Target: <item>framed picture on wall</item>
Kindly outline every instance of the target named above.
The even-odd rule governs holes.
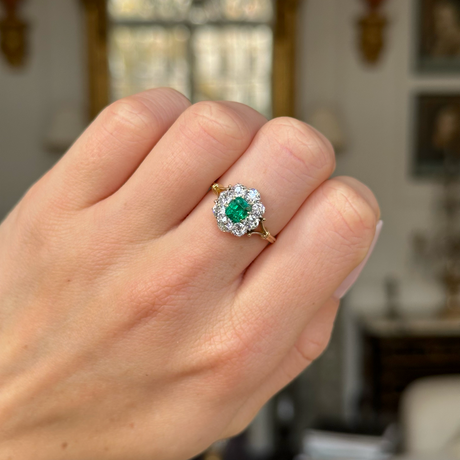
[[[416,97],[415,112],[415,148],[413,166],[414,175],[418,177],[435,178],[440,176],[444,171],[446,157],[460,164],[460,93],[454,94],[421,94]]]
[[[418,39],[417,66],[419,71],[426,72],[436,72],[441,73],[460,72],[460,0],[418,0],[417,4],[419,9]]]

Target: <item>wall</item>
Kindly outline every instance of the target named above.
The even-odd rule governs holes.
[[[348,138],[348,147],[338,155],[337,174],[353,175],[371,187],[380,201],[384,228],[378,245],[362,276],[347,298],[348,305],[357,311],[380,313],[384,306],[383,278],[388,275],[396,276],[402,282],[401,295],[404,311],[411,313],[425,313],[437,308],[442,299],[442,292],[437,284],[421,275],[421,270],[415,266],[410,243],[413,230],[429,231],[433,224],[433,199],[437,189],[431,184],[411,178],[409,168],[412,146],[412,100],[418,90],[460,90],[460,78],[419,77],[413,69],[416,16],[415,0],[388,0],[384,8],[389,21],[385,51],[381,62],[373,68],[363,64],[358,50],[356,20],[364,11],[363,2],[352,0],[310,0],[302,2],[301,21],[306,25],[299,39],[301,69],[299,75],[300,96],[299,113],[305,119],[317,105],[331,105],[342,116]]]
[[[82,109],[85,94],[83,62],[84,62],[82,21],[79,0],[42,0],[25,2],[22,15],[30,25],[29,45],[30,53],[26,68],[14,71],[0,56],[0,220],[20,198],[29,185],[44,173],[59,158],[58,154],[48,152],[45,146],[45,137],[55,111],[63,105],[72,105]]]
[[[460,79],[417,75],[414,69],[417,0],[387,0],[384,9],[389,21],[385,51],[381,62],[373,68],[364,65],[358,52],[356,21],[364,10],[364,2],[353,0],[305,0],[302,4],[300,21],[304,26],[299,37],[299,114],[304,120],[319,105],[331,106],[341,115],[348,138],[348,147],[337,155],[337,173],[355,176],[371,187],[379,199],[384,227],[378,245],[364,272],[344,301],[345,313],[336,331],[342,331],[344,356],[342,385],[335,390],[342,393],[343,407],[337,408],[338,416],[343,410],[346,416],[352,416],[355,410],[354,403],[361,387],[360,354],[359,336],[355,316],[351,313],[380,314],[384,312],[385,300],[383,281],[387,275],[397,276],[401,283],[401,301],[403,312],[411,314],[426,314],[434,311],[444,302],[443,291],[433,278],[422,274],[421,268],[415,263],[411,248],[411,235],[416,231],[432,232],[435,221],[433,215],[437,187],[427,182],[414,180],[410,173],[411,153],[413,149],[413,97],[419,91],[460,91]]]

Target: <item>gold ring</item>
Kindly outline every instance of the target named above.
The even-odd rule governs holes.
[[[239,237],[246,235],[250,236],[257,235],[270,243],[274,243],[276,240],[265,227],[263,214],[265,213],[265,208],[260,199],[260,193],[254,188],[250,189],[241,184],[231,185],[227,187],[223,187],[216,183],[214,183],[211,188],[217,196],[213,210],[219,229],[224,232],[228,232]]]

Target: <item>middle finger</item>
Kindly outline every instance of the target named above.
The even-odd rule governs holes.
[[[130,223],[129,232],[135,232],[137,240],[150,239],[164,234],[181,222],[201,200],[208,190],[210,182],[223,173],[242,155],[259,129],[267,120],[259,113],[247,106],[233,102],[217,102],[208,101],[195,104],[185,110],[157,144],[132,176],[115,197],[115,214],[119,214],[119,208],[123,207],[123,214]]]

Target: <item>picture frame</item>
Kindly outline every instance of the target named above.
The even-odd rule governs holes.
[[[419,72],[428,73],[448,74],[460,72],[460,0],[418,0],[417,5],[418,11],[416,67]]]
[[[460,165],[460,92],[457,93],[421,93],[415,96],[415,132],[413,162],[412,172],[415,177],[436,179],[442,177],[446,171],[446,157],[451,165],[452,161]]]

